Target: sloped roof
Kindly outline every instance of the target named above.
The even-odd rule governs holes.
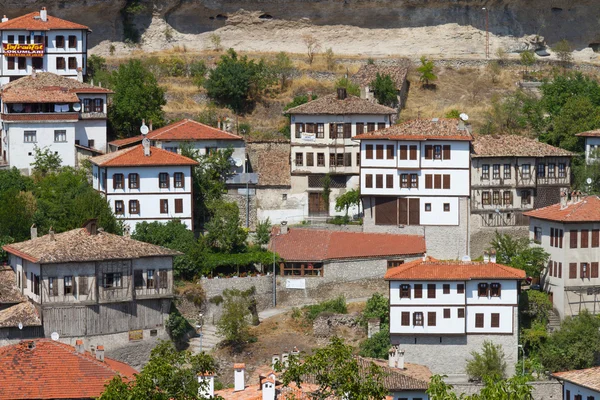
[[[27,301],[27,297],[21,293],[21,292],[16,286],[16,274],[10,266],[6,265],[0,265],[0,305],[5,304],[12,304]]]
[[[47,339],[37,340],[24,340],[17,344],[6,346],[0,348],[0,363],[2,370],[0,377],[0,399],[61,399],[94,398],[99,397],[104,390],[107,383],[118,374],[128,380],[133,378],[137,371],[126,364],[107,358],[102,362],[93,357],[89,352],[79,353],[71,346]]]
[[[2,120],[6,122],[34,121],[64,121],[77,122],[79,119],[79,114],[74,112],[66,113],[62,112],[60,113],[51,113],[29,114],[2,114]]]
[[[576,136],[585,137],[600,137],[600,129],[595,129],[597,130],[593,130],[576,134]]]
[[[252,171],[258,173],[258,186],[280,186],[287,187],[291,186],[290,163],[290,141],[277,141],[275,142],[247,142],[247,153]]]
[[[467,128],[459,129],[461,122],[457,119],[433,118],[435,119],[418,119],[412,120],[391,126],[385,129],[373,131],[355,136],[354,139],[377,139],[400,140],[459,140],[472,141],[473,137]]]
[[[56,234],[50,234],[26,241],[3,246],[5,251],[33,262],[43,264],[50,263],[77,262],[118,259],[130,259],[157,256],[172,256],[179,255],[179,252],[159,246],[135,240],[130,238],[101,231],[96,234],[90,234],[83,227],[65,232]]]
[[[161,128],[156,129],[148,133],[148,138],[152,140],[186,141],[211,140],[243,140],[242,137],[189,119],[183,119],[183,120],[173,123]]]
[[[116,147],[120,147],[128,145],[128,144],[139,143],[143,140],[143,136],[142,135],[138,135],[132,137],[120,139],[115,140],[108,143],[108,144]]]
[[[567,381],[580,386],[588,388],[595,391],[600,392],[600,367],[594,367],[586,369],[578,370],[574,370],[554,373],[553,376],[561,380]]]
[[[526,279],[525,271],[500,264],[489,262],[440,261],[428,256],[425,260],[421,259],[412,261],[393,268],[388,269],[385,275],[385,280],[399,280],[408,281],[419,280],[438,281],[461,280],[488,279]]]
[[[319,261],[337,259],[360,258],[371,258],[395,256],[418,255],[425,253],[426,249],[424,236],[374,233],[351,232],[290,228],[287,234],[280,234],[272,237],[270,249],[277,253],[286,261]]]
[[[185,156],[155,147],[150,147],[150,156],[145,156],[142,144],[102,155],[89,159],[93,164],[104,167],[117,167],[136,166],[140,167],[147,166],[193,166],[198,165],[198,162]]]
[[[554,221],[567,223],[586,222],[596,222],[600,221],[600,198],[595,195],[591,195],[582,198],[580,201],[572,202],[568,202],[565,207],[561,207],[560,203],[545,207],[525,212],[524,215],[535,218]]]
[[[9,20],[0,24],[0,30],[29,30],[42,31],[56,29],[78,29],[91,31],[90,28],[84,25],[65,20],[49,15],[47,15],[47,20],[43,22],[40,18],[40,11],[35,11]]]
[[[326,115],[355,115],[359,114],[366,115],[391,115],[397,113],[394,109],[374,103],[368,100],[349,95],[343,100],[338,100],[337,94],[331,94],[316,99],[301,105],[297,106],[285,111],[286,114]]]
[[[575,154],[569,151],[519,135],[476,135],[472,143],[473,149],[472,157],[531,157],[574,156]]]
[[[27,300],[9,307],[0,311],[0,328],[11,327],[18,327],[20,322],[24,327],[31,326],[40,326],[42,325],[40,313],[34,304]]]
[[[360,68],[351,78],[352,81],[361,86],[370,86],[371,82],[375,80],[378,73],[382,76],[389,75],[398,90],[401,89],[406,79],[408,72],[408,65],[385,65],[367,64],[360,67]]]
[[[387,362],[370,358],[366,358],[358,356],[357,358],[359,365],[360,373],[363,378],[368,379],[368,375],[370,364],[373,363],[383,368],[384,372],[384,385],[390,392],[405,391],[423,391],[427,390],[432,373],[426,366],[417,364],[405,363],[405,369],[401,370],[397,368],[389,367]]]

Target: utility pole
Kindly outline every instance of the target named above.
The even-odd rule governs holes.
[[[484,10],[486,13],[486,40],[485,47],[486,59],[489,59],[490,56],[489,51],[489,8],[488,10],[485,6],[481,9]]]

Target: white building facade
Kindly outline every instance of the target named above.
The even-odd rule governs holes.
[[[444,374],[457,378],[465,377],[465,369],[471,350],[480,351],[484,341],[489,340],[503,347],[509,368],[507,374],[512,375],[517,358],[518,330],[518,303],[519,281],[526,277],[523,271],[490,262],[446,262],[428,258],[423,258],[388,270],[385,276],[390,286],[390,336],[392,344],[405,351],[405,357],[412,362],[428,366],[433,373]]]
[[[599,155],[600,147],[600,129],[596,130],[580,133],[576,135],[585,139],[585,153],[586,163],[596,162]]]
[[[594,367],[582,370],[574,370],[555,373],[551,375],[562,384],[563,390],[563,400],[596,400],[600,399],[600,367]]]
[[[92,184],[94,188],[105,196],[117,218],[122,219],[133,233],[137,224],[143,221],[164,223],[177,218],[189,228],[193,230],[193,202],[192,169],[198,163],[192,159],[154,147],[149,147],[149,155],[145,155],[142,144],[115,152],[92,158]]]

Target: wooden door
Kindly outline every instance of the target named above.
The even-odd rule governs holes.
[[[409,199],[409,225],[420,225],[420,199],[418,198],[413,198]]]
[[[309,193],[309,215],[328,215],[328,205],[325,201],[323,197],[322,193]]]

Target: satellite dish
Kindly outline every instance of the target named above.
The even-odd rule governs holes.
[[[57,341],[59,338],[59,334],[56,332],[52,332],[51,337],[51,338],[53,341]]]
[[[468,115],[465,113],[461,113],[459,116],[461,120],[466,121],[469,119]]]
[[[79,103],[74,103],[73,106],[73,110],[77,112],[79,112],[81,109],[81,104]]]
[[[234,162],[237,167],[241,167],[243,165],[243,161],[242,160],[238,158],[234,158]]]
[[[23,325],[20,321],[18,325],[19,330],[22,330],[23,329]]]
[[[470,262],[471,260],[470,256],[468,255],[466,255],[462,257],[462,261],[465,262]]]
[[[149,131],[148,125],[147,127],[145,124],[142,124],[141,128],[140,126],[140,131],[142,134],[143,135],[147,135]]]
[[[592,179],[588,177],[586,181],[586,182],[589,186],[592,182]]]

